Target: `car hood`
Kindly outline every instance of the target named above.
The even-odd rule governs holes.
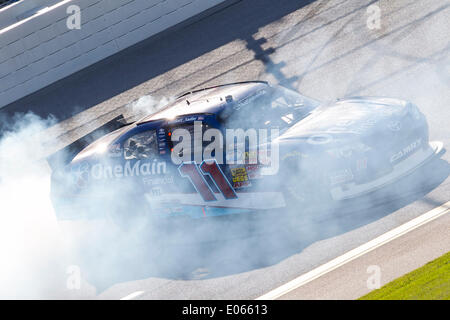
[[[336,101],[336,103],[320,106],[313,111],[310,115],[293,126],[277,139],[280,140],[307,140],[313,144],[320,144],[335,137],[346,136],[357,136],[366,135],[384,128],[388,124],[401,118],[408,112],[406,107],[408,103],[402,100],[383,98],[371,98],[359,97]]]

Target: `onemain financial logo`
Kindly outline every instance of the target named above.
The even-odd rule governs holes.
[[[203,131],[203,123],[200,121],[194,121],[194,131],[183,128],[177,128],[171,134],[171,139],[174,145],[171,155],[172,162],[177,165],[193,162],[200,164],[204,160],[213,159],[219,164],[233,165],[237,164],[262,165],[264,168],[260,171],[264,175],[268,175],[277,174],[279,167],[279,145],[273,141],[279,137],[279,129],[259,129],[250,128],[245,130],[241,128],[225,130],[225,137],[221,130],[214,128],[209,128]]]
[[[86,162],[72,168],[72,175],[74,178],[77,185],[81,187],[86,185],[91,180],[118,179],[128,177],[134,177],[158,175],[163,175],[167,173],[167,165],[165,161],[158,161],[155,159],[151,161],[147,160],[127,161],[124,163],[112,164],[98,163],[91,165]]]

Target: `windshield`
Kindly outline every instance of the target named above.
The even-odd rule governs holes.
[[[155,130],[150,130],[135,135],[129,138],[124,144],[124,157],[126,160],[139,159],[149,159],[155,157],[158,153],[158,145],[157,138]]]
[[[304,96],[292,90],[279,86],[275,87],[267,88],[262,89],[243,99],[234,103],[233,106],[228,107],[221,115],[221,119],[227,128],[277,128],[281,129],[289,127],[305,117],[321,103],[310,98]]]

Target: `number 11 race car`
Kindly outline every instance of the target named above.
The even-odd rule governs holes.
[[[86,146],[63,166],[53,171],[51,198],[59,220],[92,219],[108,216],[123,224],[143,214],[148,220],[180,218],[189,219],[241,214],[278,209],[289,208],[301,215],[303,207],[322,201],[339,201],[365,195],[386,185],[413,171],[440,152],[442,144],[438,142],[429,142],[427,121],[424,116],[413,103],[390,98],[354,97],[324,104],[281,86],[272,86],[265,82],[253,81],[216,86],[186,93],[157,112],[130,123],[122,123],[121,127]]]

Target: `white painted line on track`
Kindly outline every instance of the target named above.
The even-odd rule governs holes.
[[[121,300],[131,300],[137,298],[139,296],[140,296],[146,292],[143,291],[138,291],[134,292],[120,299]]]
[[[442,216],[450,211],[450,200],[442,205],[431,210],[405,223],[350,251],[314,269],[273,290],[257,298],[256,300],[274,300],[316,279],[325,274],[330,272],[351,261],[397,238],[425,224]]]

